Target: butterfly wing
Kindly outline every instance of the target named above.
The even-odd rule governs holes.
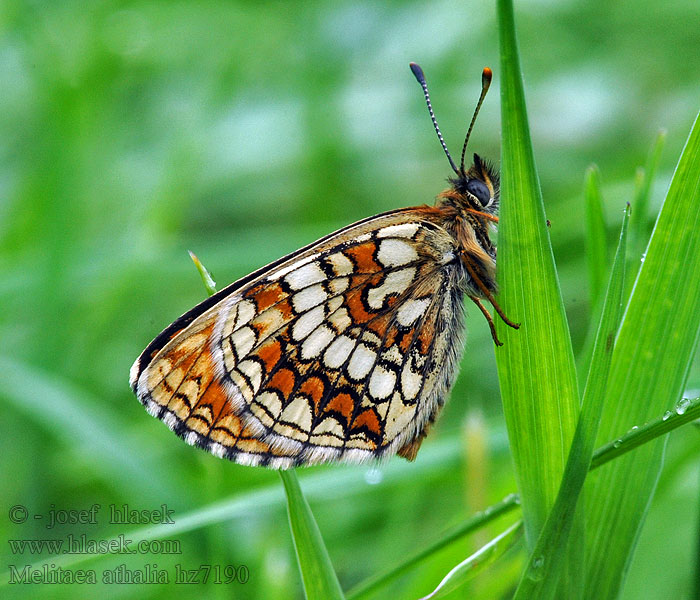
[[[156,338],[132,367],[131,383],[142,404],[188,442],[239,463],[280,468],[333,461],[359,462],[397,453],[413,459],[426,429],[436,416],[453,382],[462,348],[462,274],[455,241],[440,225],[436,210],[426,207],[389,212],[352,225],[282,259],[229,286],[182,317]]]

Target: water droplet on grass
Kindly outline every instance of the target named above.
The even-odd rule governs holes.
[[[365,473],[364,477],[367,484],[372,485],[376,485],[382,482],[383,478],[383,474],[381,470],[376,468],[369,468]]]
[[[544,575],[543,569],[545,562],[545,557],[541,555],[533,559],[532,564],[532,568],[528,572],[528,577],[534,581],[538,581],[542,579]]]
[[[683,398],[677,402],[675,409],[677,414],[680,415],[686,414],[685,413],[689,407],[691,402],[689,398]]]

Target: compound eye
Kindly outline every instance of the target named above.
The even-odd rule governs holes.
[[[469,192],[478,199],[482,206],[486,206],[490,200],[490,193],[488,187],[481,181],[477,179],[470,179],[467,183],[466,188],[468,192]]]

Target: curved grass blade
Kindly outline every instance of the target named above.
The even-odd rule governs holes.
[[[616,343],[599,439],[611,440],[634,425],[642,423],[670,408],[683,392],[688,372],[700,335],[700,233],[700,121],[696,119],[680,159],[649,244],[648,250],[635,284]],[[662,461],[663,440],[658,440],[612,462],[590,479],[586,493],[586,579],[588,595],[602,600],[618,598],[651,499],[655,490]]]
[[[331,562],[321,535],[308,503],[302,494],[296,474],[294,470],[279,471],[285,489],[290,526],[307,600],[342,600],[344,596]]]
[[[478,574],[482,569],[490,564],[520,540],[523,533],[523,522],[519,520],[505,531],[485,545],[462,562],[457,565],[446,575],[433,592],[420,600],[435,600],[443,597],[456,589]]]
[[[530,139],[511,0],[498,0],[498,8],[501,60],[502,170],[498,260],[498,274],[501,290],[499,297],[502,307],[511,319],[522,324],[518,331],[511,330],[499,321],[496,328],[504,343],[496,352],[503,405],[522,503],[528,545],[532,547],[557,494],[577,418],[579,399],[571,342],[558,282]]]
[[[475,515],[430,546],[400,564],[381,574],[372,577],[352,589],[346,596],[350,600],[359,600],[367,597],[389,583],[425,561],[451,543],[487,524],[495,518],[516,508],[520,503],[518,494],[511,494],[498,503]],[[593,453],[589,470],[594,470],[648,442],[666,434],[681,426],[700,418],[700,398],[694,399],[681,399],[673,411],[668,411],[643,426],[631,429],[626,433],[600,447]]]
[[[625,213],[621,233],[594,346],[592,358],[584,392],[581,412],[557,498],[531,554],[513,600],[524,600],[531,597],[546,600],[555,596],[562,563],[565,559],[579,497],[591,464],[599,424],[603,408],[615,337],[620,323],[624,290],[625,253],[630,210],[628,205]]]

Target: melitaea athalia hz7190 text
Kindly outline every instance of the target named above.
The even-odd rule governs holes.
[[[435,121],[423,72],[413,63],[410,67],[422,87],[433,124],[455,175],[449,188],[438,196],[436,205],[397,209],[358,221],[266,266],[224,288],[176,320],[150,343],[131,368],[130,386],[147,409],[187,442],[234,462],[280,469],[335,461],[360,462],[398,454],[412,461],[445,401],[454,382],[464,346],[464,295],[473,301],[488,320],[495,343],[500,345],[490,315],[480,300],[487,299],[506,323],[514,328],[494,300],[496,252],[487,230],[498,222],[499,188],[497,172],[477,155],[467,170],[464,161],[469,134],[491,80],[491,70],[483,69],[482,92],[466,136],[459,167],[452,160]]]

